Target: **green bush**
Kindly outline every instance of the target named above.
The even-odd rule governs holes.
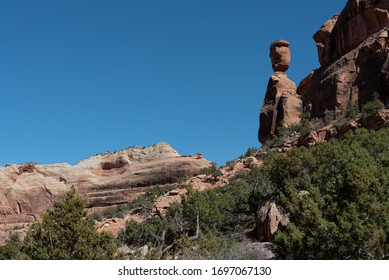
[[[310,116],[309,113],[304,113],[301,115],[301,119],[300,122],[298,126],[294,128],[292,126],[291,130],[294,131],[299,132],[301,137],[305,138],[305,137],[309,135],[309,133],[313,130],[312,127],[310,120]]]
[[[217,167],[216,163],[212,162],[210,167],[204,168],[200,170],[200,174],[211,175],[211,179],[210,177],[209,182],[216,182],[218,177],[223,175],[223,174]]]
[[[21,251],[30,259],[43,260],[74,260],[113,259],[119,257],[115,239],[111,234],[105,232],[101,233],[97,232],[91,219],[86,218],[86,213],[84,209],[86,205],[84,200],[75,194],[75,189],[73,188],[61,200],[54,202],[54,207],[45,213],[42,222],[33,224],[29,229],[21,247]]]
[[[128,209],[127,209],[126,205],[119,205],[113,208],[110,208],[104,211],[103,216],[105,218],[124,218],[125,214]],[[98,219],[98,216],[97,217]]]
[[[259,149],[252,147],[251,147],[247,149],[246,153],[238,157],[241,158],[242,158],[254,156],[257,154],[257,150]]]
[[[389,128],[378,131],[358,130],[354,133],[347,136],[343,141],[335,140],[309,149],[301,148],[291,150],[286,156],[274,155],[267,161],[264,167],[264,171],[275,188],[278,201],[290,216],[290,222],[285,231],[277,232],[274,242],[274,247],[279,258],[290,259],[389,259],[389,171],[388,158]]]
[[[211,165],[211,166],[204,168],[200,170],[200,174],[210,175],[217,176],[221,176],[222,174],[221,172],[217,167],[216,163],[212,162]]]
[[[384,103],[381,102],[379,98],[379,95],[376,91],[373,95],[373,100],[363,105],[361,110],[362,114],[364,117],[377,112],[385,107]]]
[[[26,258],[26,257],[21,251],[22,242],[20,239],[18,234],[14,233],[9,236],[9,237],[6,241],[5,245],[1,246],[0,247],[0,260],[21,260]]]
[[[151,213],[157,198],[160,197],[169,192],[175,188],[174,186],[169,185],[167,186],[157,186],[148,191],[144,194],[140,195],[130,202],[127,205],[128,210],[139,209],[139,212],[145,216]]]
[[[196,240],[189,240],[187,236],[181,236],[177,243],[177,249],[179,252],[179,259],[190,260],[241,260],[247,258],[246,252],[240,249],[237,242],[231,238],[226,237],[219,234],[215,232],[209,232],[202,235]]]
[[[228,170],[233,170],[233,169],[235,165],[235,161],[233,160],[229,160],[231,161],[227,161],[226,164]]]
[[[102,221],[102,217],[103,218],[101,214],[97,213],[93,213],[87,218],[89,218],[96,221]]]

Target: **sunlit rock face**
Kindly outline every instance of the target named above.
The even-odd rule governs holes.
[[[148,147],[134,147],[114,152],[97,155],[82,161],[73,166],[65,163],[61,164],[40,165],[33,163],[18,165],[8,165],[0,168],[0,242],[4,241],[11,230],[41,219],[42,213],[51,207],[54,201],[60,199],[73,185],[77,193],[86,199],[88,208],[101,207],[108,207],[113,205],[125,203],[154,186],[176,182],[179,178],[190,177],[198,174],[201,169],[209,166],[210,162],[200,155],[192,156],[180,156],[172,147],[165,143]]]
[[[318,50],[321,67],[314,71],[301,82],[297,90],[297,94],[301,95],[305,108],[309,109],[312,118],[324,118],[328,115],[336,115],[347,109],[351,105],[356,104],[360,107],[373,99],[373,94],[377,92],[382,102],[389,105],[389,55],[388,51],[389,9],[389,0],[373,1],[361,1],[354,0],[348,2],[339,16],[334,16],[324,24],[314,36]]]
[[[302,102],[299,96],[296,95],[296,85],[287,77],[286,72],[289,67],[291,58],[290,54],[289,43],[284,40],[277,40],[270,45],[270,55],[272,66],[274,72],[269,80],[265,97],[260,114],[260,127],[258,133],[258,140],[262,143],[264,143],[272,137],[279,126],[288,127],[295,123],[299,123],[302,110]]]

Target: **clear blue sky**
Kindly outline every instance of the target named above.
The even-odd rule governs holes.
[[[258,118],[268,80],[272,72],[269,56],[269,44],[275,40],[284,39],[291,43],[292,61],[288,76],[297,83],[319,65],[312,35],[329,18],[342,10],[347,0],[296,1],[292,0],[268,1],[254,0],[51,0],[14,0],[0,2],[0,118],[1,122],[0,165],[33,161],[39,164],[65,162],[73,164],[97,153],[116,150],[134,145],[145,146],[168,141],[181,155],[202,152],[204,156],[220,165],[242,154],[250,147],[259,147],[257,140]]]

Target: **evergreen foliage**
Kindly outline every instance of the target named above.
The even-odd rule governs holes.
[[[21,251],[21,247],[22,243],[20,239],[18,234],[11,234],[9,238],[7,240],[5,245],[1,246],[0,247],[0,260],[19,260],[26,259],[24,255]]]
[[[42,222],[33,224],[29,229],[20,249],[28,258],[38,260],[83,260],[106,259],[114,259],[118,257],[116,241],[112,235],[106,232],[98,233],[91,219],[86,218],[85,207],[85,201],[80,197],[75,194],[75,189],[73,189],[65,195],[62,200],[56,201],[53,208],[45,213]]]
[[[379,99],[379,95],[376,91],[373,95],[373,100],[363,105],[361,111],[363,116],[367,116],[369,115],[377,112],[385,107],[384,103]]]
[[[156,187],[127,204],[113,209],[103,215],[115,217],[135,208],[144,218],[143,222],[128,221],[124,230],[120,232],[117,240],[110,234],[97,232],[92,220],[85,217],[85,201],[75,194],[74,188],[61,200],[54,203],[54,208],[46,212],[42,221],[31,226],[24,241],[20,241],[17,235],[11,235],[6,244],[0,247],[0,259],[107,259],[120,258],[116,242],[126,245],[135,251],[146,246],[148,254],[129,258],[158,259],[244,259],[249,257],[238,241],[248,237],[255,226],[255,216],[261,206],[269,200],[274,201],[288,213],[290,221],[286,229],[277,231],[274,241],[274,248],[278,258],[283,259],[389,259],[389,128],[376,131],[358,130],[349,134],[342,140],[334,140],[309,148],[294,148],[285,154],[268,152],[262,169],[243,170],[225,186],[200,192],[189,186],[180,203],[171,204],[164,215],[153,212],[154,203],[158,197],[170,191],[173,187]],[[221,175],[215,164],[202,171],[213,178]]]
[[[350,134],[342,141],[334,140],[313,148],[300,148],[291,150],[286,156],[274,155],[266,162],[264,170],[274,186],[281,205],[290,215],[290,222],[285,231],[277,233],[274,244],[278,257],[288,259],[389,259],[389,154],[388,150],[389,136],[389,129],[377,131],[357,130],[354,134]]]

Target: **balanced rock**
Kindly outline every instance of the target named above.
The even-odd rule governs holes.
[[[279,71],[284,72],[288,70],[290,63],[290,55],[289,42],[288,42],[284,40],[278,40],[274,42],[273,42],[270,47],[270,56],[272,64],[272,67],[275,72]]]
[[[290,56],[289,43],[283,40],[279,40],[271,44],[270,49],[270,55],[274,72],[274,73],[269,80],[265,97],[260,114],[260,127],[258,133],[258,138],[261,143],[264,143],[272,137],[278,127],[288,127],[295,123],[299,123],[302,110],[302,102],[299,96],[296,95],[296,87],[295,83],[289,80],[285,72],[288,68],[290,63]]]

